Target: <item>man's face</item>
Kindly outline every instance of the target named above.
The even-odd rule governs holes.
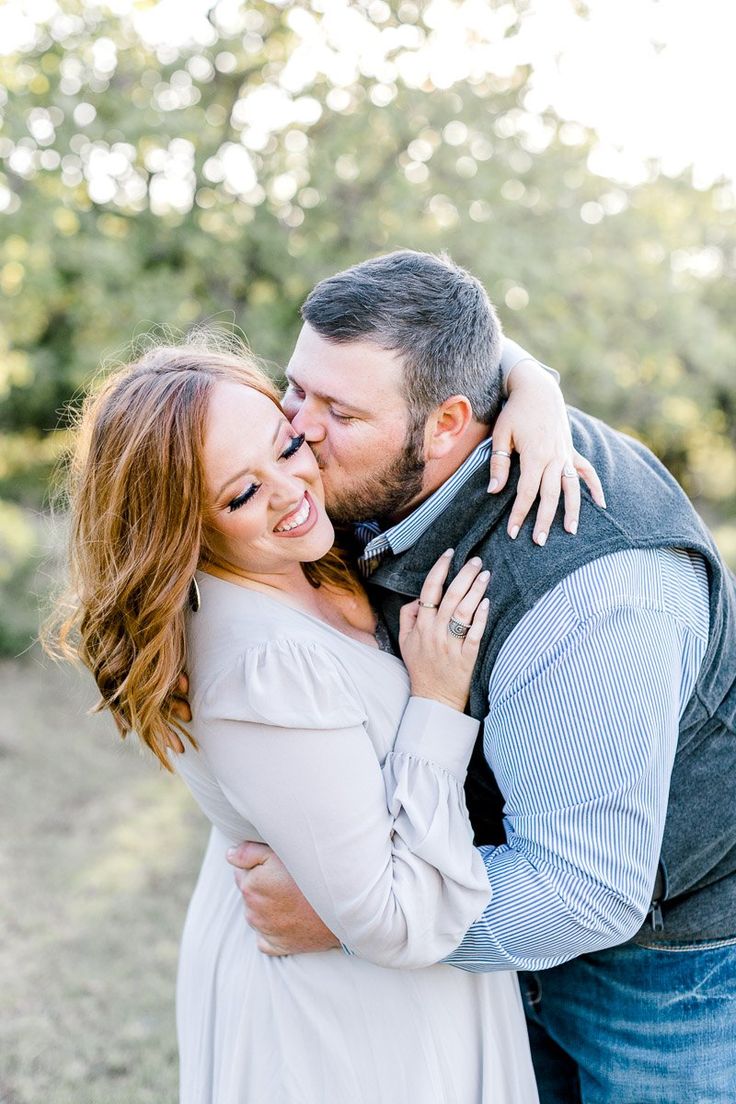
[[[402,367],[399,355],[366,340],[339,344],[329,342],[305,323],[286,371],[288,386],[282,405],[298,433],[303,433],[316,455],[323,479],[328,512],[335,521],[342,523],[369,518],[395,518],[421,496],[424,466],[423,442],[410,433],[410,414],[401,391]]]

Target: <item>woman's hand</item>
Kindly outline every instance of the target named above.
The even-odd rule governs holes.
[[[477,557],[468,561],[459,572],[443,596],[443,587],[450,567],[453,549],[444,553],[428,573],[419,598],[401,608],[399,640],[402,657],[410,674],[412,695],[436,700],[462,712],[468,700],[471,678],[487,619],[489,602],[484,598],[491,572],[482,570],[482,561]]]
[[[594,502],[605,509],[606,502],[601,484],[593,465],[574,449],[563,393],[553,376],[530,358],[515,365],[508,382],[509,396],[493,428],[490,492],[497,493],[507,484],[512,450],[519,453],[521,469],[517,490],[507,528],[512,539],[516,537],[537,496],[540,500],[532,538],[540,547],[545,544],[562,492],[565,506],[564,527],[571,535],[577,532],[580,509],[580,477],[587,484]]]

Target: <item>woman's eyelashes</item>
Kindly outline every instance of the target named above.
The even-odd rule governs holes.
[[[228,504],[228,511],[233,512],[242,506],[253,497],[262,484],[251,484],[242,494],[231,500]]]
[[[254,496],[259,489],[261,485],[253,483],[242,494],[231,500],[228,504],[228,511],[233,512],[241,507]],[[280,455],[279,459],[288,459],[292,456],[301,448],[305,441],[305,436],[303,434],[289,438],[289,443],[284,451]]]
[[[302,446],[305,440],[305,434],[301,434],[291,438],[289,444],[285,450],[281,455],[281,459],[287,459],[296,453]]]

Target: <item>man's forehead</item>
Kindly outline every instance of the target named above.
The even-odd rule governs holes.
[[[286,370],[286,376],[296,384],[308,384],[311,391],[324,397],[346,402],[351,401],[374,407],[377,389],[400,393],[402,378],[402,364],[399,354],[368,340],[341,342],[330,341],[305,324],[300,334]]]

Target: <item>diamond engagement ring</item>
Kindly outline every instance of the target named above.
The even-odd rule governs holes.
[[[448,625],[448,632],[457,638],[463,639],[468,633],[470,629],[470,626],[463,623],[454,618],[450,618]]]
[[[577,478],[577,474],[576,471],[568,466],[564,466],[562,473],[562,478]]]

